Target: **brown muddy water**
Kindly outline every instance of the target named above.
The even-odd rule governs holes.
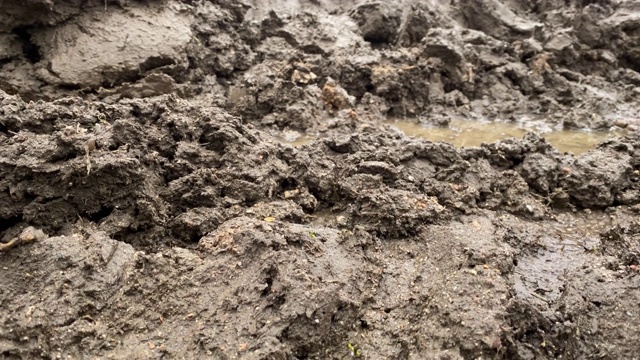
[[[384,123],[401,131],[408,136],[422,138],[435,142],[445,142],[450,143],[457,147],[468,147],[479,146],[483,143],[489,143],[508,138],[521,138],[529,131],[538,133],[561,152],[570,152],[576,155],[584,153],[592,149],[599,143],[607,139],[628,134],[627,130],[617,128],[610,130],[597,131],[593,130],[565,129],[560,130],[552,129],[547,124],[522,122],[518,123],[496,122],[479,122],[460,119],[456,119],[451,121],[447,127],[430,126],[417,123],[415,120],[389,120]],[[295,147],[305,145],[314,141],[317,137],[311,134],[305,134],[295,131],[289,131],[279,136],[280,141]]]
[[[311,143],[318,137],[312,134],[307,134],[296,131],[286,131],[280,134],[275,137],[282,143],[288,144],[294,147],[302,146]]]
[[[480,122],[457,119],[451,121],[447,127],[424,126],[413,120],[390,120],[385,123],[400,130],[410,136],[424,138],[431,141],[441,141],[450,143],[457,147],[470,147],[493,142],[511,137],[522,138],[526,132],[531,131],[538,133],[561,152],[571,152],[576,155],[581,154],[592,149],[599,143],[609,138],[624,135],[627,131],[620,129],[605,131],[583,130],[561,130],[551,129],[547,125],[539,127],[534,123],[523,122],[519,123],[495,122]]]

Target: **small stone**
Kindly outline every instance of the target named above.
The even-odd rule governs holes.
[[[295,189],[291,190],[286,190],[284,193],[284,197],[285,199],[289,199],[294,198],[299,195],[300,191],[299,189]]]
[[[574,43],[570,35],[566,31],[562,31],[552,37],[544,46],[544,49],[553,52],[559,52],[569,47]]]
[[[96,140],[93,138],[92,138],[88,140],[85,145],[85,149],[87,153],[90,153],[96,149]]]
[[[614,121],[613,124],[614,125],[621,128],[625,128],[628,127],[629,124],[625,121],[620,119],[618,119]]]

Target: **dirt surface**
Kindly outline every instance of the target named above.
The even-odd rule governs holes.
[[[0,269],[0,359],[204,359],[635,359],[640,352],[640,134],[635,130],[640,124],[640,2],[636,1],[338,1],[100,1],[6,0],[0,3]],[[579,157],[559,152],[535,133],[465,149],[408,137],[381,121],[404,116],[426,124],[443,125],[453,118],[514,120],[532,113],[553,127],[589,129],[626,128],[629,135],[606,141]],[[287,143],[310,133],[316,140],[297,147]]]

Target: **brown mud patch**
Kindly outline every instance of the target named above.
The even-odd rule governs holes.
[[[531,359],[634,358],[639,353],[640,315],[640,135],[635,131],[640,81],[637,65],[640,20],[637,1],[564,2],[468,1],[451,4],[431,1],[369,2],[264,1],[60,2],[40,1],[0,3],[0,102],[0,243],[0,357],[10,359],[159,358],[172,359]],[[534,132],[466,148],[409,136],[382,123],[388,118],[413,117],[435,127],[461,118],[516,119],[523,114],[536,114],[552,129],[625,129],[626,135],[605,140],[579,156],[562,152]]]

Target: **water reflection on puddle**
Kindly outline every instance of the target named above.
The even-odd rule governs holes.
[[[521,139],[527,131],[533,131],[546,138],[548,142],[562,152],[571,152],[577,155],[592,149],[599,143],[607,138],[625,135],[625,131],[621,129],[606,131],[558,130],[551,131],[551,129],[541,124],[537,128],[534,123],[524,125],[527,123],[485,122],[480,122],[457,119],[451,121],[448,127],[427,127],[419,124],[414,120],[390,120],[385,123],[399,129],[407,135],[426,139],[432,141],[441,141],[450,143],[457,147],[464,147],[479,146],[482,142],[489,143],[512,137]]]
[[[297,131],[291,130],[287,130],[276,136],[280,142],[296,147],[302,146],[310,143],[314,141],[317,137],[310,134],[305,134]]]

